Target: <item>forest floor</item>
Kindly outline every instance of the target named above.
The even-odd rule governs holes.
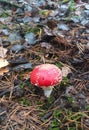
[[[0,130],[89,130],[89,1],[81,2],[77,3],[72,0],[54,0],[17,0],[0,0]],[[50,98],[46,98],[41,88],[35,86],[30,83],[30,74],[34,67],[45,63],[54,64],[60,68],[63,72],[63,79],[60,85],[56,86],[51,94]]]

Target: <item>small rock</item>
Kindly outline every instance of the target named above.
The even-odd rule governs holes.
[[[27,33],[25,36],[25,38],[26,42],[30,45],[34,45],[36,42],[36,38],[34,33]]]
[[[71,19],[74,23],[78,23],[80,21],[79,18],[73,17]]]
[[[12,51],[17,53],[18,52],[24,49],[24,46],[19,44],[15,45],[11,48]]]
[[[9,63],[14,66],[20,64],[28,63],[29,60],[27,58],[23,57],[17,57],[15,58],[10,60]]]
[[[2,30],[3,34],[8,35],[9,33],[7,29],[4,29]]]
[[[58,24],[58,28],[62,30],[68,31],[69,29],[69,27],[65,24]]]
[[[81,21],[82,26],[83,25],[87,25],[89,22],[89,20],[83,19]]]
[[[21,36],[17,33],[11,33],[8,38],[8,41],[11,42],[15,41],[15,42],[19,40],[21,40]]]
[[[84,13],[85,16],[88,20],[89,18],[89,10],[85,10]]]
[[[87,31],[85,32],[89,34],[89,29],[84,30]]]
[[[18,71],[22,71],[28,69],[32,69],[32,63],[25,63],[27,64],[22,64],[15,67],[11,68],[12,70],[17,72]]]
[[[32,22],[32,18],[28,16],[25,16],[23,19],[24,24],[25,23]]]
[[[89,4],[86,4],[85,7],[85,9],[89,10]]]
[[[34,17],[33,20],[33,22],[38,23],[40,22],[40,17]]]
[[[66,12],[67,11],[69,7],[65,4],[61,4],[63,5],[59,6],[59,8],[62,12]]]

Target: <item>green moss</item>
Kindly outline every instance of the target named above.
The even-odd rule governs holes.
[[[33,33],[37,35],[41,35],[43,31],[42,27],[39,27],[37,26],[33,28],[31,27],[27,27],[26,33]]]
[[[85,112],[73,112],[70,108],[68,109],[58,109],[54,111],[52,120],[51,121],[50,125],[48,129],[49,130],[76,130],[76,128],[80,130],[84,130],[81,128],[81,120],[83,117],[87,117],[87,113]]]
[[[62,125],[61,118],[63,115],[62,114],[62,110],[58,109],[54,111],[53,115],[53,119],[50,125],[48,130],[59,130],[59,126],[61,126]]]
[[[67,98],[69,103],[70,103],[70,104],[74,102],[74,100],[72,96],[68,96]]]
[[[20,104],[23,105],[30,106],[31,104],[29,100],[24,98],[21,98],[19,101]]]
[[[58,62],[57,61],[56,66],[60,68],[64,66],[63,65],[62,62]]]
[[[69,81],[68,77],[63,77],[62,81],[61,82],[61,86],[69,86],[70,85],[70,81]]]
[[[87,105],[85,109],[88,110],[89,110],[89,105]]]
[[[53,100],[53,96],[50,96],[50,97],[46,99],[45,103],[42,107],[43,110],[48,110],[51,106],[54,99]]]
[[[62,113],[62,110],[58,109],[56,111],[55,109],[53,116],[54,114],[54,118],[58,118]]]

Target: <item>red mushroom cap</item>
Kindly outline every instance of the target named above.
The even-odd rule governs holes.
[[[41,65],[40,65],[36,67],[35,67],[30,76],[30,79],[31,83],[35,85],[36,86],[38,86],[42,88],[42,87],[46,87],[58,85],[62,79],[62,73],[60,69],[55,65],[51,64],[43,64]]]

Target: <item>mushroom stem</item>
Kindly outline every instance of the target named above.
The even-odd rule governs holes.
[[[49,86],[51,87],[44,87],[42,88],[44,92],[44,94],[47,98],[50,97],[51,94],[53,89],[53,86]]]

